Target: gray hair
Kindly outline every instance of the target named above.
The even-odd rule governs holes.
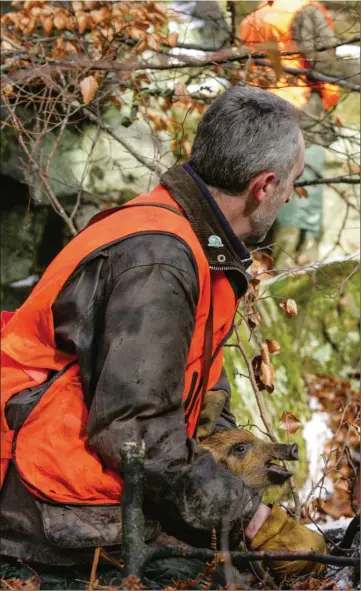
[[[213,102],[201,118],[193,145],[189,163],[206,184],[233,195],[239,194],[247,187],[252,178],[262,171],[271,171],[275,173],[277,183],[287,178],[295,163],[299,153],[300,141],[299,115],[297,110],[288,102],[269,92],[259,89],[240,87],[235,87],[226,91]]]

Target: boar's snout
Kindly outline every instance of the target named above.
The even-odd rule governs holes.
[[[294,444],[288,447],[290,447],[290,460],[297,460],[299,459],[298,450],[298,444]]]
[[[276,444],[273,449],[273,455],[276,459],[289,460],[299,460],[298,449],[298,444],[287,445],[283,444]]]

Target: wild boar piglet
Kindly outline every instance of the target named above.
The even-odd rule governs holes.
[[[201,441],[200,445],[211,452],[216,462],[223,466],[242,479],[247,485],[257,489],[264,489],[270,486],[281,485],[289,479],[293,474],[282,466],[276,463],[275,460],[298,460],[298,445],[278,444],[260,439],[245,429],[236,428],[229,430],[219,431]]]

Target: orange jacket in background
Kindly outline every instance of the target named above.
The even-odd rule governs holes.
[[[276,0],[270,5],[267,1],[245,18],[240,24],[240,38],[253,52],[267,50],[267,43],[273,42],[277,43],[279,52],[298,52],[299,48],[292,38],[292,24],[296,15],[308,5],[313,5],[323,12],[330,28],[334,29],[334,25],[326,9],[318,2],[310,0]],[[298,77],[296,82],[290,82],[285,75],[275,82],[269,90],[290,102],[298,108],[304,107],[309,100],[312,90],[320,91],[324,108],[329,109],[335,106],[340,98],[339,86],[328,83],[308,81],[306,77]],[[299,54],[290,56],[284,56],[281,60],[282,65],[295,68],[312,68],[305,56]],[[252,83],[257,84],[257,80],[252,79]]]

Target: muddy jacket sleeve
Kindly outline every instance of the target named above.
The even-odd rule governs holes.
[[[302,9],[294,18],[292,26],[292,38],[302,52],[312,64],[314,70],[334,77],[348,80],[358,84],[360,83],[360,59],[336,59],[334,46],[338,43],[339,40],[336,34],[329,25],[322,11],[316,6],[310,4]],[[330,49],[322,50],[329,47]]]
[[[205,529],[220,526],[223,519],[228,519],[230,527],[237,528],[243,520],[243,527],[254,514],[260,502],[258,495],[225,469],[215,464],[211,455],[186,434],[182,397],[187,356],[194,327],[195,312],[198,296],[198,283],[195,262],[187,246],[175,237],[157,235],[130,238],[100,254],[83,268],[59,297],[53,309],[59,346],[66,347],[73,344],[79,357],[85,394],[90,408],[88,428],[89,443],[108,467],[121,473],[120,445],[123,441],[144,439],[147,451],[145,497],[160,505],[169,518],[179,519],[194,528]]]

